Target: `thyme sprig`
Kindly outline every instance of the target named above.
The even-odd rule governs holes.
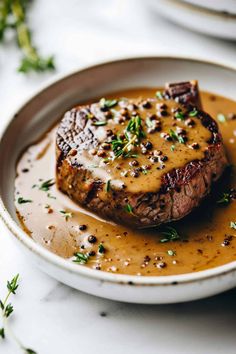
[[[113,99],[109,99],[101,98],[100,102],[98,103],[100,103],[100,107],[103,109],[109,109],[117,105],[118,101],[119,100]]]
[[[80,264],[85,264],[87,263],[89,259],[89,255],[86,254],[81,252],[78,252],[74,254],[75,258],[74,257],[73,262]]]
[[[170,226],[166,226],[165,229],[162,230],[161,233],[164,237],[159,240],[161,241],[159,242],[164,243],[172,241],[175,241],[181,238],[180,237],[180,236],[176,229]]]
[[[235,221],[231,221],[230,224],[230,228],[235,229],[236,231],[236,222]]]
[[[15,295],[19,285],[18,280],[19,282],[19,274],[18,274],[14,277],[13,277],[11,281],[7,281],[7,290],[8,290],[7,294],[3,300],[0,300],[0,307],[2,314],[2,318],[3,326],[0,330],[0,337],[1,337],[3,341],[8,333],[17,344],[22,351],[23,353],[32,354],[37,354],[33,349],[25,347],[21,342],[15,335],[10,328],[8,323],[8,319],[13,312],[14,310],[13,305],[9,302],[8,302],[10,295]]]
[[[68,221],[70,217],[71,219],[73,215],[71,212],[66,212],[68,211],[61,210],[60,212],[63,216],[64,218],[65,216],[65,220]]]
[[[27,73],[31,71],[42,72],[47,70],[51,70],[55,69],[54,60],[52,56],[46,58],[42,58],[39,54],[37,50],[32,43],[31,32],[27,24],[26,14],[28,6],[31,2],[30,0],[2,0],[0,3],[0,40],[1,42],[4,38],[6,30],[10,28],[14,30],[16,35],[18,44],[23,54],[20,66],[19,65],[18,71],[23,73]]]
[[[141,140],[141,139],[145,137],[145,134],[143,130],[142,121],[141,117],[138,114],[130,119],[126,128],[124,132],[124,137],[118,136],[116,139],[112,140],[112,149],[114,153],[114,158],[117,158],[121,156],[126,157],[132,157],[133,153],[133,148],[139,145]]]
[[[236,189],[233,188],[226,192],[224,192],[219,200],[217,200],[217,204],[219,204],[223,206],[226,206],[230,204],[231,202],[232,201],[236,199]]]
[[[32,203],[32,200],[30,199],[24,199],[23,197],[19,197],[17,200],[18,204]]]
[[[183,137],[175,131],[172,129],[170,129],[170,133],[169,133],[171,137],[173,140],[178,142],[182,144],[185,144],[185,141]]]
[[[41,183],[41,186],[40,184],[39,189],[46,192],[49,191],[49,190],[55,183],[54,179],[50,179],[48,180],[47,180]]]

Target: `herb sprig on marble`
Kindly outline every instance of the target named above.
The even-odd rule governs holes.
[[[0,3],[0,43],[4,41],[7,31],[13,31],[16,37],[18,45],[22,53],[22,57],[20,65],[18,68],[18,72],[26,73],[34,71],[35,72],[42,72],[47,70],[51,70],[55,69],[55,66],[53,57],[44,58],[40,56],[38,51],[33,44],[32,39],[32,34],[27,24],[27,13],[29,5],[33,1],[27,0],[2,0]]]
[[[5,339],[7,335],[13,339],[22,351],[23,353],[30,354],[38,354],[33,349],[25,347],[21,342],[15,335],[10,328],[8,320],[14,311],[14,308],[9,299],[11,295],[15,295],[19,285],[19,274],[16,275],[16,276],[11,279],[13,280],[8,281],[6,286],[7,288],[7,293],[5,297],[6,298],[0,299],[0,306],[2,317],[2,322],[3,326],[0,329],[0,337],[3,341]]]

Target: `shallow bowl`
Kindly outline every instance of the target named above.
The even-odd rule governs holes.
[[[182,81],[192,79],[198,79],[202,89],[226,96],[232,99],[236,98],[236,69],[213,63],[181,58],[159,57],[136,58],[119,60],[101,64],[80,70],[53,83],[45,88],[23,105],[9,121],[7,126],[2,130],[0,138],[0,214],[17,242],[37,266],[42,270],[65,284],[88,293],[102,297],[127,302],[152,304],[181,302],[206,297],[230,289],[236,285],[236,261],[219,267],[199,272],[180,275],[166,276],[136,276],[113,274],[84,267],[70,262],[46,250],[27,235],[21,228],[17,219],[14,204],[14,190],[15,168],[18,157],[24,148],[31,143],[40,138],[61,115],[67,109],[74,105],[92,98],[102,96],[113,91],[129,88],[162,86],[164,82],[173,81]]]

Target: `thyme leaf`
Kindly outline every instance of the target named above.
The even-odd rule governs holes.
[[[224,114],[220,113],[217,115],[217,120],[222,123],[226,122],[226,118]]]
[[[29,348],[24,348],[22,349],[26,352],[24,353],[31,354],[37,354],[35,351]]]
[[[7,281],[7,289],[8,289],[10,293],[15,294],[16,294],[16,291],[19,285],[18,286],[18,282],[19,274],[17,274],[11,281]]]
[[[3,340],[5,337],[5,332],[4,328],[0,328],[0,336]]]
[[[93,122],[92,125],[97,126],[103,126],[107,125],[107,121],[95,121],[97,122]]]
[[[85,264],[87,263],[89,259],[89,255],[85,254],[81,252],[78,252],[74,254],[75,258],[73,261],[74,262],[80,264]]]
[[[100,254],[104,254],[105,252],[105,248],[101,242],[98,246],[98,251]]]
[[[55,183],[54,179],[50,179],[48,180],[47,180],[40,185],[39,188],[40,190],[45,191],[49,191],[50,187],[54,185]]]
[[[236,189],[233,188],[228,191],[223,193],[222,197],[217,201],[217,204],[225,205],[225,206],[229,204],[232,201],[236,199]]]
[[[162,95],[161,91],[157,91],[156,94],[155,94],[158,99],[162,100],[163,98],[163,93]]]
[[[133,209],[131,205],[130,204],[126,204],[124,208],[125,211],[131,214],[133,214]]]
[[[217,204],[228,205],[230,202],[230,194],[228,193],[223,193],[222,197],[217,201]]]
[[[17,201],[19,204],[32,203],[32,200],[28,199],[24,199],[23,197],[19,197]]]
[[[177,253],[173,250],[171,249],[167,251],[167,254],[170,256],[175,256],[176,254]]]
[[[173,140],[178,142],[182,144],[185,144],[185,141],[183,137],[172,129],[170,129],[170,133],[169,133]]]
[[[175,116],[175,118],[182,120],[184,120],[184,115],[182,111],[177,111],[174,116]]]
[[[111,187],[111,180],[109,179],[106,183],[105,191],[108,192],[110,191]]]
[[[4,315],[6,318],[9,317],[14,310],[13,307],[11,303],[10,303],[6,305],[4,311]]]
[[[175,241],[179,239],[180,239],[180,235],[178,234],[177,230],[172,227],[168,226],[166,226],[161,233],[164,237],[159,240],[161,241],[159,242],[164,243],[172,241]]]
[[[50,194],[52,193],[48,193],[47,196],[48,198],[52,199],[56,199],[56,197],[52,195]]]
[[[63,210],[61,210],[60,213],[64,215],[62,216],[66,218],[65,219],[67,222],[69,218],[72,218],[72,213],[71,212],[67,212]]]
[[[230,228],[235,229],[236,231],[236,222],[232,221],[230,223]]]
[[[198,112],[198,111],[195,107],[193,110],[188,113],[188,114],[190,117],[194,117],[197,116]]]
[[[99,103],[100,103],[100,107],[103,108],[104,108],[108,109],[113,107],[117,105],[118,101],[115,99],[110,99],[112,100],[108,99],[102,98]]]

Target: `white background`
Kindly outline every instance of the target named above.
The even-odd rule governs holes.
[[[20,272],[20,286],[16,296],[12,300],[16,310],[11,320],[11,326],[24,343],[36,350],[39,354],[90,353],[102,354],[108,351],[113,354],[127,353],[132,354],[172,353],[193,354],[235,353],[236,337],[235,333],[236,323],[236,311],[235,290],[216,297],[192,303],[161,306],[144,306],[118,303],[93,297],[71,289],[55,281],[34,268],[18,248],[1,222],[0,225],[0,298],[5,292],[5,281]],[[31,7],[29,21],[34,33],[34,40],[43,55],[54,54],[57,66],[57,73],[26,76],[16,73],[20,55],[11,35],[5,45],[0,47],[0,128],[16,108],[42,85],[59,75],[98,61],[131,55],[176,54],[209,59],[235,65],[236,61],[236,47],[235,43],[205,37],[185,30],[167,22],[158,16],[145,0],[35,0]],[[20,352],[10,340],[0,343],[0,354],[16,354]],[[106,318],[99,314],[106,311]]]

